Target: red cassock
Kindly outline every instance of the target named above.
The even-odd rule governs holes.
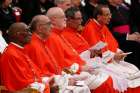
[[[62,36],[62,31],[61,31],[57,29],[53,29],[51,34],[49,38],[46,41],[46,46],[48,46],[51,51],[56,59],[58,63],[62,68],[67,67],[68,67],[74,63],[75,62],[76,62],[81,65],[81,66],[85,64],[86,63],[82,61],[79,57],[77,53],[72,50],[73,47],[71,45],[65,38],[66,37]],[[93,93],[118,93],[113,89],[113,85],[111,77],[109,77],[101,86],[96,89],[91,91]]]
[[[63,31],[53,28],[51,34],[48,39],[46,39],[45,43],[46,47],[47,45],[48,47],[57,61],[59,65],[62,69],[66,67],[70,67],[73,63],[77,63],[81,66],[85,64],[86,63],[82,60],[81,59],[78,54],[67,41],[67,40],[64,39],[62,35],[61,37],[61,32]]]
[[[118,47],[118,43],[117,42],[113,36],[110,32],[108,28],[106,27],[108,26],[103,25],[105,26],[101,26],[98,22],[93,19],[90,19],[88,23],[86,24],[83,33],[82,31],[82,35],[85,39],[90,45],[90,46],[94,46],[97,42],[102,41],[106,42],[107,44],[107,45],[103,50],[103,51],[110,50],[113,52],[116,52]],[[138,88],[128,88],[128,90],[124,93],[140,93],[140,87],[136,87]]]
[[[86,50],[88,50],[89,46],[88,42],[77,32],[77,30],[72,28],[66,27],[62,33],[60,34],[64,36],[64,37],[72,46],[79,54]]]
[[[91,46],[93,46],[100,41],[106,42],[107,43],[107,47],[104,48],[103,51],[107,50],[111,50],[112,52],[116,52],[118,47],[118,44],[116,40],[110,32],[108,28],[104,25],[105,26],[102,26],[95,21],[94,19],[90,19],[88,23],[86,25],[82,33],[82,35],[89,44]]]
[[[76,30],[77,29],[67,28],[69,27],[65,28],[63,32],[61,33],[73,47],[80,53],[88,49],[89,48],[89,44],[87,42]],[[112,79],[110,76],[103,84],[94,90],[90,91],[93,93],[117,93],[119,92],[113,89],[113,84]]]
[[[35,66],[28,56],[24,54],[23,49],[23,48],[19,46],[12,43],[10,43],[1,56],[0,61],[0,67],[1,79],[0,77],[1,81],[2,85],[3,85],[10,91],[15,91],[20,90],[27,87],[30,84],[34,82],[35,82],[35,78],[39,81],[41,81],[40,76],[41,71]],[[49,93],[49,92],[50,91],[46,92]]]
[[[47,45],[46,47],[43,40],[41,40],[41,39],[37,34],[33,33],[31,41],[28,45],[25,46],[25,51],[32,60],[33,60],[34,64],[35,64],[40,68],[43,73],[43,77],[45,75],[50,76],[54,74],[60,74],[61,70],[59,66],[58,66],[56,61],[55,60],[53,56],[47,47]]]

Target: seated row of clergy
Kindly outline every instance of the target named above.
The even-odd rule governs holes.
[[[47,38],[50,28],[48,28],[50,25],[49,19],[44,15],[39,15],[35,17],[34,17],[32,22],[31,25],[31,30],[32,28],[35,33],[32,35],[32,39],[30,43],[25,46],[26,43],[30,41],[30,39],[31,33],[27,32],[27,26],[23,23],[16,23],[10,26],[8,33],[9,34],[9,38],[11,41],[11,43],[7,46],[2,55],[0,60],[1,80],[2,85],[3,85],[10,91],[24,92],[29,88],[27,87],[32,87],[36,89],[39,89],[40,92],[44,92],[45,85],[46,85],[46,81],[47,77],[44,76],[51,76],[54,74],[59,74],[61,73],[60,68],[55,61],[51,55],[51,54],[44,45],[43,42],[43,40]],[[89,88],[84,85],[79,87],[73,87],[74,89],[73,91],[76,93],[90,93]],[[85,76],[86,78],[92,75],[88,74],[85,74],[89,76]],[[45,90],[46,93],[49,93],[49,89],[47,90]],[[33,64],[33,61],[35,57],[36,59]],[[28,50],[30,47],[32,51]],[[41,81],[41,80],[43,76],[43,81]],[[57,83],[63,82],[63,80],[59,82]],[[68,90],[66,90],[66,93],[68,93]],[[27,53],[31,53],[29,54],[27,56]],[[59,93],[64,93],[63,91]],[[61,84],[64,86],[66,85]],[[35,66],[34,64],[35,62]]]
[[[24,48],[24,45],[28,43],[30,43],[29,42],[31,38],[31,33],[27,32],[27,25],[26,25],[23,23],[15,23],[10,26],[8,34],[11,41],[11,43],[7,46],[2,55],[0,61],[1,80],[1,84],[5,86],[8,90],[16,93],[28,93],[30,92],[29,89],[32,88],[39,91],[41,93],[50,93],[50,88],[49,90],[48,82],[51,80],[50,84],[52,82],[53,74],[56,74],[49,72],[52,70],[47,70],[48,68],[48,63],[46,63],[38,64],[44,66],[40,71],[39,66],[35,65],[32,60],[28,57]],[[88,87],[83,85],[83,86],[78,87],[75,86],[73,91],[76,93],[90,93],[90,91]],[[46,21],[49,21],[47,17],[45,16],[40,15],[34,18],[37,20],[41,18],[45,18]],[[60,76],[54,76],[57,77],[59,79],[63,80],[61,81],[57,81],[58,83],[63,82],[63,81],[64,80],[58,77]],[[39,38],[37,39],[40,40],[42,39],[38,39],[43,37],[40,36],[40,35],[36,34]],[[68,90],[66,90],[66,92],[67,93],[69,93]],[[59,93],[65,93],[64,91]],[[56,69],[56,73],[59,74],[57,71]],[[43,73],[43,69],[45,70]],[[39,52],[41,52],[40,49]],[[50,79],[47,78],[51,77],[50,78]],[[54,62],[56,61],[51,61]],[[49,63],[52,64],[54,63]],[[79,92],[82,91],[84,92]],[[38,46],[37,48],[39,48]],[[46,60],[45,58],[44,60]]]
[[[86,62],[82,61],[76,52],[73,48],[72,45],[63,34],[66,31],[62,31],[66,24],[66,19],[63,10],[57,7],[49,9],[47,15],[50,19],[51,23],[47,21],[49,19],[45,16],[41,15],[34,17],[31,23],[31,30],[33,33],[31,42],[24,47],[23,50],[21,49],[17,49],[22,51],[22,57],[24,54],[25,58],[29,56],[28,61],[30,59],[34,62],[35,66],[39,67],[39,69],[43,72],[38,76],[51,76],[54,74],[60,74],[62,70],[66,67],[68,68],[72,65],[76,63],[80,65],[79,66],[82,72],[84,66],[84,70],[89,72],[92,74],[86,73],[87,76],[82,79],[81,77],[80,80],[88,81],[87,84],[95,93],[103,93],[101,92],[108,93],[116,93],[120,91],[124,91],[119,88],[122,82],[120,81],[122,80],[128,79],[122,75],[121,77],[117,77],[118,73],[115,72],[119,70],[115,66],[115,65],[119,66],[125,70],[130,68],[130,74],[132,74],[138,71],[138,69],[134,67],[133,68],[129,67],[131,64],[123,64],[118,63],[109,65],[99,64],[97,63],[99,68],[101,65],[101,69],[100,69],[93,71],[93,67],[95,68],[98,66],[92,66],[96,64],[83,66]],[[13,77],[17,76],[18,77],[13,79],[21,81],[20,80],[20,78],[18,74],[21,74],[22,78],[24,77],[23,73],[11,72],[13,69],[9,63],[12,61],[8,60],[6,62],[6,59],[4,55],[9,55],[5,53],[8,51],[9,46],[12,45],[13,47],[13,44],[9,44],[7,48],[4,52],[1,58],[1,71],[4,71],[5,67],[3,66],[8,64],[10,66],[7,66],[8,70],[6,70],[8,74],[6,74],[6,72],[2,73],[2,81],[5,86],[9,89],[14,89],[16,88],[12,88],[14,84],[14,80],[10,80],[9,77]],[[79,25],[81,20],[79,14],[81,13],[78,11],[74,12],[74,17],[72,14],[71,16],[71,11],[76,11],[72,8],[66,12],[70,12],[70,14],[68,13],[66,16],[68,15],[68,22],[72,22],[74,25],[74,22]],[[28,74],[37,77],[37,74],[35,73],[37,69],[31,69],[30,71],[34,73],[30,74]],[[134,91],[139,91],[139,87],[138,86],[134,86],[130,91],[132,91],[135,93]],[[24,67],[19,63],[15,62],[15,64],[17,64],[18,71],[22,71],[20,66]],[[24,40],[25,38],[25,33],[22,33],[23,35],[17,38],[21,39],[19,40]],[[127,80],[126,82],[122,83],[124,84],[127,83],[123,89],[129,88]],[[30,68],[34,67],[32,62],[28,62],[30,67]],[[75,31],[75,35],[79,38],[83,37],[81,36],[76,32]],[[116,68],[115,71],[113,69],[107,68],[105,67],[112,67],[112,66]],[[18,34],[18,30],[16,30],[17,34],[13,37],[10,38],[14,39]],[[22,45],[24,44],[19,43],[15,38],[14,42]],[[127,71],[122,72],[120,70],[119,74],[126,73],[127,75]],[[73,79],[74,77],[76,80],[78,75],[73,75]],[[86,74],[81,72],[80,76],[81,75],[85,75]],[[77,14],[79,18],[74,18]],[[23,69],[26,70],[24,73],[29,71],[27,69]],[[74,68],[77,68],[77,65],[74,65]],[[21,88],[23,88],[23,86],[17,86]],[[103,10],[107,8],[108,7],[104,7]],[[123,66],[123,65],[127,65],[128,67]],[[36,81],[36,79],[39,80],[37,78],[33,79]],[[50,28],[52,32],[50,34]],[[16,55],[18,57],[20,53]],[[125,92],[129,92],[129,89]],[[12,84],[11,87],[8,85]],[[99,14],[102,19],[101,14]],[[17,87],[16,84],[17,84],[16,82],[15,87]],[[87,59],[90,60],[90,57]],[[51,29],[51,25],[52,23],[52,27]],[[90,28],[90,30],[92,29],[94,28]],[[10,34],[10,30],[9,28],[9,32]],[[11,51],[14,53],[16,52]],[[98,19],[97,20],[99,23]],[[83,40],[85,39],[80,39]],[[109,71],[111,70],[112,72]],[[102,74],[105,73],[107,74]],[[11,76],[14,75],[16,76]],[[113,78],[113,83],[112,81]],[[23,85],[25,84],[20,84]],[[84,92],[87,93],[89,92]]]
[[[127,88],[132,87],[130,88],[135,88],[137,89],[133,89],[136,90],[140,88],[136,88],[140,85],[136,82],[138,81],[137,79],[132,81],[127,79],[128,78],[130,79],[135,78],[138,76],[139,78],[139,70],[133,65],[123,61],[122,59],[129,53],[122,53],[124,52],[119,49],[118,50],[118,45],[115,39],[111,34],[105,25],[108,23],[109,23],[111,17],[109,8],[107,7],[109,6],[100,5],[102,6],[98,6],[95,12],[96,22],[91,19],[86,25],[82,34],[85,39],[85,40],[78,34],[77,29],[78,27],[81,23],[81,18],[82,18],[81,14],[79,10],[75,8],[68,9],[65,13],[67,18],[67,26],[64,30],[64,31],[59,32],[58,34],[69,47],[71,46],[65,41],[68,41],[72,46],[76,50],[81,54],[82,60],[83,58],[86,62],[94,67],[95,65],[95,70],[111,75],[111,76],[113,80],[113,85],[116,90],[123,92],[127,90]],[[88,50],[84,52],[83,51],[90,48],[88,46],[92,47],[92,46],[101,41],[103,41],[108,44],[107,45],[103,50],[104,51],[108,51],[105,54],[105,57],[103,54],[103,58],[104,58],[109,55],[109,58],[103,60],[98,57],[94,58],[91,59],[90,51]],[[106,65],[102,64],[105,60],[105,64],[107,64],[108,59],[109,61],[113,61],[110,64]],[[113,57],[113,60],[109,60],[111,56],[112,59]],[[134,72],[135,74],[133,78],[133,76]],[[88,43],[85,41],[86,40],[88,41]],[[111,50],[109,51],[106,50]],[[116,54],[114,53],[117,52]],[[129,76],[131,75],[132,77]]]
[[[49,27],[51,26],[48,18],[44,15],[39,15],[35,17],[34,17],[31,24],[31,28],[34,33],[33,33],[31,42],[29,44],[25,45],[26,43],[30,41],[30,39],[31,33],[27,32],[27,26],[23,23],[16,23],[12,25],[9,29],[8,33],[9,35],[9,39],[10,39],[12,43],[9,44],[4,51],[2,55],[0,60],[1,80],[2,85],[3,85],[10,91],[16,91],[21,90],[25,92],[26,88],[30,87],[30,86],[34,88],[39,89],[40,92],[43,92],[44,88],[44,84],[46,84],[43,77],[43,85],[41,81],[42,77],[47,76],[51,76],[54,74],[59,74],[61,73],[61,69],[53,58],[50,51],[47,48],[47,46],[44,46],[43,41],[45,39],[48,37],[50,28]],[[109,75],[103,75],[104,77],[102,81],[98,84],[105,82],[104,78],[109,80],[107,81],[111,83],[104,84],[101,86],[106,87],[107,91],[112,91],[111,89],[107,89],[112,85],[112,82],[110,78],[108,79],[108,76]],[[89,93],[91,92],[87,89],[89,88],[85,86],[81,87],[82,86],[79,87],[74,88],[73,92],[74,91],[76,91],[76,88],[77,88],[77,92],[75,93],[79,93],[78,91],[82,90],[83,92],[84,93]],[[84,74],[82,75],[87,74],[83,77],[89,82],[86,83],[91,83],[90,80],[93,81],[95,78],[94,74],[93,76],[87,73],[81,73]],[[77,55],[77,59],[76,56],[76,54],[73,53],[75,57],[68,61],[70,63],[72,59],[75,60],[73,63],[77,61],[78,60],[84,63]],[[99,88],[98,87],[97,92],[101,89]],[[45,91],[49,93],[49,89]],[[59,82],[57,83],[63,82],[63,80]],[[30,48],[32,50],[27,50]],[[74,76],[77,78],[77,75]],[[91,77],[88,79],[86,79],[86,78]],[[96,83],[94,86],[96,87]],[[64,86],[66,85],[61,84]],[[65,66],[68,67],[68,65]],[[53,10],[54,11],[55,7]],[[25,47],[20,47],[23,46]],[[60,92],[63,93],[65,92]],[[34,64],[35,62],[35,66]]]
[[[128,56],[126,55],[130,53],[124,53],[118,48],[118,44],[117,42],[108,29],[105,25],[109,23],[111,16],[108,6],[104,5],[99,5],[95,11],[94,16],[95,14],[95,19],[90,19],[88,23],[86,25],[83,32],[82,33],[81,32],[82,36],[79,35],[77,29],[81,22],[80,18],[82,18],[81,14],[79,10],[74,8],[70,10],[74,12],[70,12],[69,8],[65,13],[67,18],[67,26],[64,30],[61,35],[63,35],[65,39],[67,39],[71,44],[80,54],[81,58],[87,62],[87,63],[92,64],[95,68],[96,70],[101,71],[102,71],[109,74],[112,78],[114,82],[113,82],[115,87],[118,90],[123,92],[124,91],[129,87],[138,87],[139,85],[137,81],[140,79],[137,79],[133,81],[131,81],[127,79],[128,77],[132,79],[139,77],[139,72],[138,68],[131,64],[123,61],[124,56]],[[95,45],[101,41],[102,41],[108,44],[102,49],[103,55],[102,59],[98,58],[100,57],[91,58],[90,54],[89,48]],[[119,80],[118,86],[114,84],[117,84],[118,80]],[[109,61],[111,63],[107,64],[109,63],[105,63]],[[113,58],[111,61],[110,58]],[[106,64],[101,64],[104,63]],[[83,38],[84,36],[84,40]],[[114,55],[114,59],[113,57]],[[134,74],[135,72],[135,76]],[[131,74],[131,78],[130,76]]]

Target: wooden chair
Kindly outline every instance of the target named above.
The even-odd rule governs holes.
[[[0,93],[3,93],[1,91],[4,90],[2,91],[7,91],[7,88],[6,90],[5,86],[0,85],[0,89]]]
[[[9,92],[12,93],[39,93],[39,91],[35,89],[31,88],[27,88],[19,91],[13,92]],[[2,91],[7,91],[9,90],[5,88],[7,87],[0,85],[0,93],[2,93]]]

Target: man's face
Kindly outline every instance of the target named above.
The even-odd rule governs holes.
[[[61,29],[65,28],[66,26],[66,19],[65,15],[63,11],[60,11],[59,14],[58,14],[54,17],[55,25]]]
[[[43,18],[42,16],[42,21],[38,24],[39,28],[38,31],[45,37],[43,38],[47,38],[50,34],[51,27],[51,23],[49,19],[45,16]]]
[[[43,28],[41,32],[43,33],[46,38],[50,35],[51,27],[51,22],[47,22],[42,24],[41,24]]]
[[[80,11],[76,11],[78,12],[75,12],[75,14],[74,18],[71,18],[70,20],[70,24],[73,28],[77,29],[81,24],[82,20],[82,16]],[[68,19],[68,21],[69,21],[69,20]]]
[[[64,11],[71,7],[72,5],[71,0],[65,0],[65,1],[61,6],[61,7]]]
[[[72,0],[72,4],[75,6],[80,6],[80,0]]]
[[[8,7],[12,2],[12,0],[5,0],[4,3],[4,5]]]
[[[111,14],[109,8],[102,8],[102,15],[100,15],[99,19],[101,24],[109,24],[111,18]]]
[[[19,41],[24,44],[26,44],[30,42],[31,38],[31,32],[29,32],[29,30],[27,26],[28,25],[24,25],[22,29],[17,32],[16,31],[16,36]]]

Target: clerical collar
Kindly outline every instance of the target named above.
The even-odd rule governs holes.
[[[74,32],[78,33],[78,27],[77,29],[75,28],[69,27],[65,27],[67,28],[63,30],[65,31],[66,30],[70,30],[70,32],[73,32],[76,33]]]
[[[24,47],[21,46],[13,42],[10,43],[18,47],[23,49]]]
[[[54,32],[58,34],[61,34],[63,30],[64,29],[53,28],[52,32]]]
[[[40,39],[41,40],[40,36],[38,34],[34,33],[33,32],[33,36],[34,36]]]
[[[97,27],[97,30],[99,30],[103,27],[105,26],[103,25],[102,25],[95,19],[93,19],[93,20]]]
[[[70,27],[66,27],[66,29],[69,29],[73,31],[77,29]]]
[[[97,20],[93,19],[95,23],[99,26],[101,26],[101,25]]]
[[[42,39],[38,34],[34,33],[33,36],[33,37],[38,38],[39,41],[40,39],[41,43],[43,41],[44,42],[46,41]]]

